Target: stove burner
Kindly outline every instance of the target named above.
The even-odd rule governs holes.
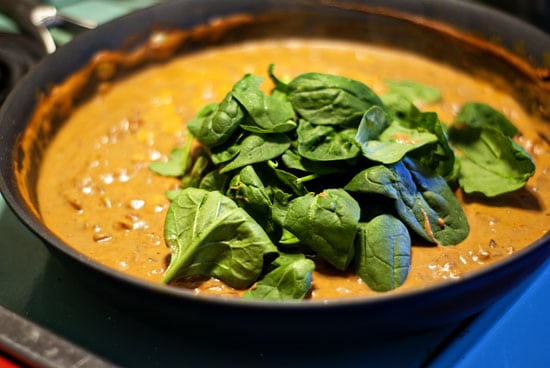
[[[30,68],[46,55],[46,52],[41,44],[26,36],[20,34],[0,33],[0,105],[15,85],[27,72]]]

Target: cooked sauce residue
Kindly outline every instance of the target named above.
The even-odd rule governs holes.
[[[267,76],[267,66],[274,62],[279,76],[293,77],[304,72],[314,71],[342,75],[362,81],[378,93],[386,92],[384,80],[412,80],[439,88],[443,97],[440,102],[420,107],[425,111],[436,111],[442,121],[450,123],[461,105],[468,101],[486,102],[505,114],[521,131],[518,141],[532,155],[537,167],[536,173],[522,190],[495,199],[485,200],[457,194],[463,203],[471,228],[468,238],[457,246],[413,246],[411,271],[405,284],[395,292],[428,286],[436,282],[458,279],[465,274],[505,258],[546,234],[550,226],[550,163],[549,126],[527,114],[513,98],[488,82],[412,54],[357,43],[322,40],[285,39],[281,40],[256,41],[204,50],[181,56],[157,65],[150,66],[115,83],[103,85],[95,97],[76,107],[46,152],[38,183],[39,210],[47,225],[67,243],[94,260],[125,273],[159,283],[171,256],[163,237],[164,217],[169,204],[164,192],[178,187],[177,180],[156,175],[147,168],[150,162],[164,159],[173,147],[182,145],[186,139],[185,124],[205,103],[221,101],[232,85],[246,73]],[[327,267],[320,267],[314,274],[311,298],[317,299],[375,295],[356,275],[338,273]],[[214,279],[190,282],[183,285],[202,293],[233,295],[239,293]]]

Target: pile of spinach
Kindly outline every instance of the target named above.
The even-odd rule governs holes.
[[[167,193],[171,201],[165,224],[165,239],[173,254],[163,281],[168,284],[176,279],[199,275],[215,277],[235,288],[250,288],[243,297],[265,299],[303,299],[309,291],[316,262],[324,262],[339,270],[354,269],[371,289],[382,292],[396,288],[407,279],[411,258],[411,241],[447,245],[459,244],[469,233],[469,224],[451,188],[459,184],[467,193],[475,192],[495,196],[522,187],[535,170],[530,156],[511,139],[518,131],[503,115],[485,104],[465,103],[450,128],[443,124],[434,112],[421,112],[417,106],[441,99],[437,89],[409,81],[388,81],[388,93],[379,96],[361,82],[340,76],[317,73],[304,73],[287,82],[277,78],[271,65],[269,75],[275,86],[270,95],[261,91],[262,78],[248,74],[236,83],[221,102],[205,105],[187,125],[189,133],[186,145],[171,151],[168,161],[151,163],[151,169],[162,175],[181,177],[181,188]],[[195,139],[201,143],[198,151],[190,149]]]

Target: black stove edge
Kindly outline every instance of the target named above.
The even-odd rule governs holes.
[[[117,366],[54,334],[0,305],[0,351],[17,360],[32,367],[57,368],[71,367],[88,368],[113,368]]]

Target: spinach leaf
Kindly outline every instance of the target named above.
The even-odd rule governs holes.
[[[288,98],[296,112],[303,118],[317,125],[357,125],[364,113],[373,105],[383,106],[381,100],[369,87],[358,81],[340,76],[318,73],[304,73],[293,79],[285,88]]]
[[[299,178],[290,172],[277,168],[277,164],[270,160],[267,163],[269,168],[270,168],[277,179],[277,183],[273,184],[276,186],[281,187],[281,185],[291,190],[293,194],[300,196],[309,192],[303,183],[302,178]]]
[[[187,123],[188,130],[203,144],[211,148],[225,143],[233,134],[238,128],[245,115],[239,103],[233,97],[230,91],[219,105],[215,103],[209,104],[202,108],[192,120]]]
[[[194,138],[192,134],[188,134],[184,146],[172,149],[168,156],[168,160],[166,162],[160,161],[150,162],[149,169],[158,174],[164,176],[178,177],[184,175],[192,164],[191,152]]]
[[[462,129],[461,127],[465,125],[471,128],[493,128],[500,131],[505,135],[509,137],[514,137],[518,132],[517,128],[500,112],[488,105],[481,103],[471,102],[463,105],[459,111],[453,123],[453,127],[457,130],[455,133],[459,133]]]
[[[295,196],[291,193],[286,192],[280,187],[270,187],[271,199],[273,204],[272,211],[272,216],[274,223],[278,224],[282,229],[285,233],[284,224],[284,220],[286,216],[288,209],[288,205]]]
[[[382,109],[375,107],[368,111],[361,122],[356,138],[360,144],[364,156],[373,161],[389,164],[394,163],[402,159],[406,154],[423,146],[432,143],[437,142],[437,137],[422,126],[422,122],[407,120],[396,119],[387,124],[386,120],[386,116]],[[387,127],[374,138],[369,134],[363,132],[369,128],[363,128],[370,125],[375,127],[378,131],[383,126]]]
[[[201,180],[198,187],[205,190],[212,191],[219,191],[223,193],[227,190],[227,187],[231,177],[227,174],[221,174],[216,170],[212,170],[205,175]]]
[[[313,261],[307,258],[302,254],[287,254],[281,253],[273,262],[275,268],[268,273],[258,282],[254,288],[246,292],[243,297],[249,299],[282,300],[298,300],[303,299],[311,288],[312,275],[315,265]]]
[[[240,146],[240,150],[237,156],[224,167],[219,172],[224,173],[252,164],[273,159],[283,154],[290,146],[290,139],[284,134],[250,134],[244,138]]]
[[[258,176],[252,165],[248,165],[243,168],[232,179],[226,194],[229,198],[233,199],[238,206],[244,209],[269,233],[273,231],[274,226],[271,218],[272,208],[272,203],[267,190],[259,176]]]
[[[344,189],[328,189],[316,195],[310,193],[292,200],[288,205],[288,209],[284,221],[284,227],[298,238],[302,244],[310,248],[318,255],[340,270],[345,270],[354,256],[354,240],[360,215],[360,206]]]
[[[246,118],[241,122],[240,127],[245,130],[255,133],[281,133],[290,131],[295,129],[297,124],[294,120],[295,114],[291,104],[282,96],[278,94],[268,95],[259,90],[259,83],[264,79],[248,74],[244,78],[235,85],[232,92],[235,99],[237,99],[247,113]]]
[[[268,74],[274,85],[275,86],[272,91],[272,94],[277,94],[288,95],[288,91],[287,84],[288,86],[288,81],[284,81],[277,77],[274,72],[275,65],[271,63],[268,67]]]
[[[278,242],[280,246],[288,248],[291,247],[298,248],[300,241],[296,236],[286,229],[285,230],[283,227],[281,236]]]
[[[376,217],[366,223],[360,223],[356,243],[357,272],[361,279],[366,282],[371,289],[377,291],[389,291],[401,286],[408,276],[411,259],[411,239],[407,228],[400,220],[393,216],[384,214]]]
[[[416,233],[428,241],[445,245],[457,244],[466,238],[469,231],[467,220],[460,204],[443,178],[429,172],[411,159],[407,158],[397,163],[389,166],[380,165],[371,167],[359,173],[346,185],[345,189],[354,192],[379,194],[390,198],[394,200],[396,210],[403,222]]]
[[[366,144],[370,141],[379,137],[382,132],[387,128],[390,122],[388,115],[384,109],[380,107],[375,105],[368,109],[364,114],[362,118],[358,127],[355,139],[362,146]]]
[[[426,129],[437,137],[437,142],[424,146],[410,153],[410,156],[414,158],[424,166],[430,169],[447,180],[447,182],[451,182],[455,180],[458,174],[457,167],[455,161],[455,153],[448,140],[447,128],[439,119],[436,113],[427,112],[421,114],[423,121],[423,125]]]
[[[215,277],[235,288],[247,288],[257,280],[264,266],[264,256],[278,251],[263,229],[250,216],[246,211],[236,205],[233,201],[216,191],[212,192],[194,188],[188,188],[182,190],[172,202],[167,213],[165,224],[165,238],[172,251],[171,261],[163,279],[164,284],[180,278],[196,275],[210,276]]]
[[[455,156],[453,148],[450,146],[446,126],[439,119],[436,113],[430,112],[422,112],[411,102],[407,99],[397,94],[392,93],[382,96],[383,102],[393,115],[395,119],[404,122],[412,127],[417,126],[421,129],[432,134],[437,137],[437,141],[420,147],[408,153],[413,157],[424,165],[443,177],[449,182],[454,180],[457,175],[457,171],[455,163]]]
[[[168,200],[171,201],[175,200],[183,190],[184,189],[179,188],[177,189],[165,191],[167,192],[165,193]]]
[[[459,112],[449,131],[449,137],[453,145],[458,149],[460,158],[459,183],[466,193],[478,192],[490,197],[513,191],[523,187],[529,178],[534,174],[535,166],[531,157],[523,148],[511,139],[518,132],[514,125],[499,112],[486,105],[477,103],[471,103],[465,105]]]
[[[307,173],[311,173],[319,175],[326,175],[338,173],[345,173],[351,169],[351,165],[348,165],[347,162],[338,163],[338,165],[334,165],[334,162],[328,163],[306,159],[305,157],[301,156],[292,149],[289,149],[282,155],[281,160],[287,168],[300,171]]]
[[[210,148],[210,157],[214,165],[219,165],[228,162],[232,160],[240,153],[242,142],[246,136],[242,131],[238,131],[223,144]]]
[[[195,160],[191,169],[189,173],[181,178],[180,186],[181,188],[192,187],[198,187],[200,182],[205,174],[205,173],[208,168],[210,161],[207,157],[203,155],[199,155]]]
[[[479,129],[473,128],[469,140],[464,138],[464,131],[462,130],[460,139],[453,138],[453,145],[460,150],[460,160],[459,183],[466,193],[481,193],[486,196],[491,197],[516,190],[524,186],[528,179],[534,174],[535,166],[530,155],[520,146],[500,131],[493,129]]]
[[[297,151],[302,156],[313,161],[335,161],[351,159],[357,156],[361,149],[355,140],[356,129],[352,128],[337,130],[333,126],[319,125],[314,125],[307,121],[302,119],[299,123],[297,131],[298,141]]]
[[[387,80],[385,81],[390,93],[398,95],[408,100],[417,105],[421,104],[437,102],[441,99],[441,92],[436,88],[415,81],[407,80]]]
[[[188,152],[185,147],[179,147],[171,150],[168,156],[168,160],[164,162],[165,161],[154,161],[149,164],[149,169],[158,174],[164,176],[178,177],[184,175],[187,170],[188,164]]]

